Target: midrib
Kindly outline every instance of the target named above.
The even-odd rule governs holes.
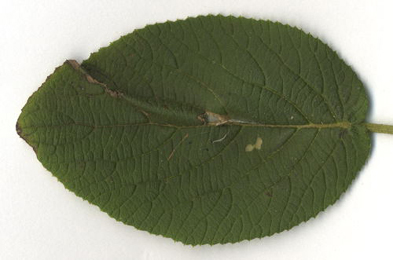
[[[282,124],[266,124],[251,122],[237,120],[233,120],[231,119],[225,124],[232,125],[246,126],[255,127],[278,128],[294,128],[298,129],[311,128],[321,129],[330,128],[342,128],[346,129],[350,128],[353,124],[349,122],[342,122],[323,124],[313,124],[315,123],[303,124],[299,125],[295,124],[290,124],[286,125]]]

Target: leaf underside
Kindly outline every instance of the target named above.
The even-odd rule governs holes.
[[[210,244],[234,242],[267,236],[286,230],[313,217],[337,200],[348,187],[367,159],[370,149],[370,134],[363,123],[367,114],[368,100],[362,83],[351,69],[324,43],[296,28],[274,22],[222,16],[201,16],[180,21],[151,25],[127,35],[93,54],[79,66],[75,61],[68,61],[58,68],[29,99],[18,120],[17,131],[35,151],[40,162],[69,189],[118,220],[142,230],[168,237],[186,244]]]

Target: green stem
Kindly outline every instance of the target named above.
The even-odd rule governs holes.
[[[377,133],[392,134],[393,136],[393,126],[391,125],[376,124],[368,123],[363,124],[367,127],[367,129],[373,132]]]

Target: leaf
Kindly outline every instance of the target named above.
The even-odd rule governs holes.
[[[123,37],[95,53],[80,65],[71,59],[60,66],[28,100],[17,122],[17,132],[35,151],[40,162],[69,189],[118,220],[142,230],[168,237],[186,244],[210,244],[234,242],[267,236],[289,229],[315,216],[337,200],[348,187],[366,161],[371,148],[370,131],[388,132],[392,129],[365,123],[368,106],[368,99],[362,83],[351,69],[324,43],[299,29],[273,22],[241,18],[217,16],[201,16],[180,21],[151,25]]]

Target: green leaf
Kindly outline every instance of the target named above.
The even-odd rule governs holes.
[[[188,244],[210,244],[234,242],[267,236],[286,230],[313,217],[337,200],[348,187],[366,161],[371,148],[370,131],[389,132],[392,128],[365,123],[368,106],[368,99],[362,83],[353,71],[324,43],[299,29],[278,23],[242,18],[215,16],[201,16],[180,21],[151,25],[123,37],[95,53],[80,65],[74,61],[68,61],[58,68],[30,98],[22,111],[17,124],[17,132],[35,151],[40,162],[69,189],[79,196],[98,206],[112,217],[129,225]]]

